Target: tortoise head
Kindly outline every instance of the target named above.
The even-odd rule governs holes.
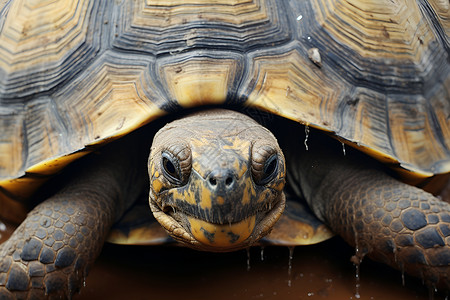
[[[266,129],[250,118],[237,112],[222,110],[211,110],[205,112],[194,114],[168,124],[155,135],[149,159],[150,193],[149,202],[154,215],[171,236],[193,248],[211,251],[230,251],[249,246],[267,234],[282,214],[285,204],[283,189],[285,182],[285,166],[284,157],[274,136]]]

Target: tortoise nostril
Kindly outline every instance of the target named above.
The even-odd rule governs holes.
[[[228,190],[233,188],[236,180],[237,179],[235,174],[231,171],[227,170],[219,170],[211,173],[208,178],[207,182],[210,188],[214,190],[221,190],[225,189]]]
[[[209,179],[209,183],[213,186],[216,186],[217,185],[217,181],[214,177],[210,177]]]

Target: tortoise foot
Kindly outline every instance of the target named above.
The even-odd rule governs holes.
[[[108,226],[108,208],[102,199],[93,194],[86,198],[69,197],[66,193],[63,197],[52,197],[34,209],[12,235],[0,248],[0,299],[26,299],[69,298],[80,290],[91,265],[101,250]]]

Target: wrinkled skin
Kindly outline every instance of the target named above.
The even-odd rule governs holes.
[[[289,161],[288,180],[298,193],[304,197],[318,218],[326,224],[337,234],[356,249],[355,255],[351,260],[358,265],[366,255],[401,271],[423,279],[426,284],[433,288],[437,287],[446,290],[450,290],[450,204],[416,187],[403,183],[388,175],[385,169],[371,159],[350,148],[344,156],[340,143],[335,142],[335,146],[319,142],[309,141],[309,150],[300,155],[292,151],[292,143],[285,153],[287,161]],[[305,147],[298,142],[297,147]]]
[[[79,291],[90,268],[100,252],[110,227],[129,205],[128,200],[135,198],[145,187],[145,167],[136,166],[137,153],[130,154],[122,145],[111,145],[106,149],[92,155],[70,167],[71,178],[61,190],[35,207],[7,241],[0,246],[0,299],[16,299],[67,298]]]
[[[231,111],[223,110],[210,110],[205,113],[201,112],[173,122],[161,129],[155,136],[149,161],[150,185],[150,203],[154,216],[174,238],[193,248],[210,251],[230,251],[250,246],[267,234],[281,215],[284,208],[285,197],[282,192],[285,181],[285,171],[284,158],[275,138],[270,132],[248,117]]]
[[[131,136],[79,162],[69,170],[73,178],[58,192],[34,208],[8,241],[0,246],[0,299],[29,299],[69,297],[79,291],[85,277],[99,253],[111,227],[146,187],[145,158],[139,149],[141,136]],[[283,211],[285,198],[282,192],[285,176],[283,155],[271,133],[247,117],[242,125],[234,117],[243,115],[228,112],[225,116],[226,122],[211,131],[209,138],[215,136],[225,144],[204,143],[206,136],[201,134],[193,134],[199,147],[194,147],[195,141],[188,147],[192,153],[185,171],[191,175],[191,158],[193,167],[192,174],[201,174],[193,179],[174,183],[162,177],[162,154],[168,151],[179,159],[184,153],[177,151],[175,142],[185,140],[171,137],[159,147],[158,140],[153,144],[148,173],[151,177],[151,193],[169,195],[165,200],[174,199],[173,195],[185,194],[176,201],[164,204],[174,208],[173,212],[167,215],[162,204],[159,211],[156,203],[153,207],[156,216],[171,234],[194,248],[213,251],[229,251],[246,247],[268,233]],[[229,133],[232,124],[242,133],[243,144],[239,150],[226,144],[234,139],[234,132]],[[271,157],[276,157],[277,167],[270,171],[269,177],[264,178],[264,163]],[[218,159],[209,159],[224,145],[230,155],[217,155]],[[226,180],[232,174],[234,183],[227,187]],[[255,185],[254,180],[269,179]],[[162,202],[151,195],[151,199],[157,203]],[[253,164],[248,160],[252,150]],[[203,193],[191,192],[203,188]],[[180,133],[186,136],[186,127]],[[161,134],[163,141],[167,134]],[[183,211],[187,206],[191,210]]]
[[[304,146],[287,137],[289,147],[285,147],[289,183],[299,196],[304,197],[316,215],[333,230],[357,249],[355,260],[359,261],[366,255],[415,276],[423,277],[430,285],[449,290],[450,224],[450,205],[419,189],[402,183],[388,175],[375,163],[369,162],[359,156],[336,154],[330,146],[310,145],[310,151],[303,151]],[[134,159],[135,155],[130,155],[130,140],[101,152],[98,156],[92,155],[73,169],[73,178],[57,193],[34,208],[26,219],[7,242],[0,246],[0,299],[31,299],[69,297],[79,290],[90,267],[99,253],[110,227],[145,187],[145,165]],[[225,224],[236,223],[249,218],[250,212],[243,214],[223,210],[219,196],[204,199],[194,198],[197,209],[211,202],[211,209],[220,209],[203,218],[195,213],[203,210],[183,211],[183,205],[176,206],[175,210],[165,209],[164,200],[169,208],[177,202],[155,198],[165,185],[165,191],[169,191],[174,183],[162,178],[164,173],[155,161],[163,164],[162,150],[154,145],[152,149],[154,157],[150,159],[149,169],[151,190],[150,203],[163,224],[167,217],[171,217],[167,230],[176,236],[175,229],[184,230],[177,238],[188,237],[188,243],[197,248],[210,250],[214,248],[214,239],[192,240],[199,237],[199,233],[191,233],[189,229],[197,227],[184,221],[194,218],[204,223],[197,223],[200,228],[206,229],[205,236],[215,232],[205,227],[205,222],[220,229]],[[261,206],[250,206],[266,211],[254,220],[256,225],[244,225],[253,230],[246,240],[227,240],[218,243],[218,251],[231,250],[247,246],[268,232],[268,224],[272,224],[280,207],[267,203],[279,203],[282,194],[273,192],[274,200],[268,200],[265,190],[262,186],[259,192],[244,197],[257,196],[253,201],[269,201]],[[278,145],[275,152],[265,151],[253,153],[253,158],[257,163],[247,161],[247,169],[253,170],[249,180],[257,182],[269,174],[270,180],[260,186],[268,185],[270,190],[281,190],[284,182],[284,165],[280,159],[276,175],[266,170],[272,170],[266,165],[273,152],[278,154]],[[176,188],[188,181],[187,173],[181,172],[175,184]],[[196,165],[195,156],[191,156],[191,162],[178,164],[186,171]],[[227,176],[218,176],[216,180],[226,188]],[[181,157],[188,157],[185,152],[173,151]],[[188,147],[191,155],[197,152],[194,148]],[[227,126],[220,131],[226,136],[225,131],[231,127]],[[218,187],[209,179],[205,182]],[[253,121],[250,127],[259,127]],[[186,133],[178,139],[183,142]],[[170,136],[166,131],[162,138]],[[215,173],[211,171],[202,178]],[[235,201],[243,199],[230,197]]]

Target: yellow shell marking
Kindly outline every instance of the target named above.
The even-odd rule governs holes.
[[[165,77],[165,81],[173,98],[177,99],[178,103],[184,107],[191,107],[203,104],[221,104],[226,100],[228,88],[234,82],[231,80],[236,72],[236,61],[223,59],[218,60],[202,58],[198,59],[193,58],[186,62],[181,64],[171,65],[163,67],[162,71]]]
[[[348,45],[364,57],[378,58],[383,57],[403,59],[411,59],[420,63],[424,51],[428,50],[428,45],[434,36],[430,27],[427,22],[423,22],[419,7],[411,8],[417,6],[417,2],[406,0],[381,0],[359,1],[352,0],[346,1],[318,0],[312,2],[315,7],[316,19],[323,27],[327,31],[342,44]]]
[[[279,56],[263,57],[257,58],[255,62],[255,74],[258,74],[257,83],[254,90],[249,96],[247,102],[248,104],[289,118],[295,120],[308,120],[308,122],[319,126],[324,130],[330,131],[329,124],[325,124],[323,120],[328,120],[333,119],[332,112],[337,108],[327,100],[335,98],[339,95],[341,88],[334,82],[321,73],[316,72],[304,67],[313,63],[304,57],[300,56],[296,51],[292,51]],[[326,110],[321,108],[321,103],[326,102],[329,106]],[[330,111],[330,115],[326,114]]]
[[[67,119],[71,120],[70,127],[81,129],[82,135],[78,135],[73,141],[81,149],[88,145],[102,144],[106,138],[118,138],[164,114],[158,106],[145,96],[145,90],[149,88],[142,84],[141,76],[144,76],[145,69],[139,70],[135,69],[130,72],[110,64],[97,69],[90,74],[91,78],[85,82],[76,82],[73,86],[77,93],[72,93],[64,103]],[[70,137],[58,136],[59,140],[49,140],[53,136],[44,132],[43,141],[39,148],[49,150],[36,152],[42,156],[35,159],[37,163],[28,167],[26,171],[39,174],[50,175],[55,174],[69,163],[87,153],[86,151],[70,152],[66,155],[61,155],[67,150],[60,148],[68,144],[59,141]],[[20,178],[13,180],[0,180],[0,186],[16,197],[29,197],[41,183],[33,185],[23,185],[24,181]],[[10,156],[0,155],[0,165],[15,168],[4,172],[18,177],[22,175],[18,168],[22,167],[22,157],[13,162]],[[22,151],[12,150],[11,147],[21,146],[22,139],[17,139],[18,143],[11,143],[11,141],[0,142],[0,150],[5,147],[5,153],[22,153]],[[57,145],[56,149],[51,148],[50,145]],[[52,158],[60,154],[62,157]],[[0,197],[7,197],[0,193]]]
[[[88,29],[83,21],[86,17],[92,2],[86,0],[74,1],[63,0],[51,1],[37,1],[30,0],[26,1],[14,1],[12,4],[4,25],[0,33],[0,67],[9,72],[15,72],[23,69],[27,69],[37,65],[47,65],[52,61],[56,62],[62,60],[67,54],[67,50],[75,49],[83,43]]]
[[[183,26],[186,22],[187,15],[192,22],[204,21],[221,21],[225,23],[241,24],[268,18],[268,12],[264,1],[232,0],[217,0],[213,1],[207,0],[174,0],[169,2],[160,0],[154,1],[147,0],[139,2],[134,9],[133,24],[142,27],[149,26],[156,27]]]

